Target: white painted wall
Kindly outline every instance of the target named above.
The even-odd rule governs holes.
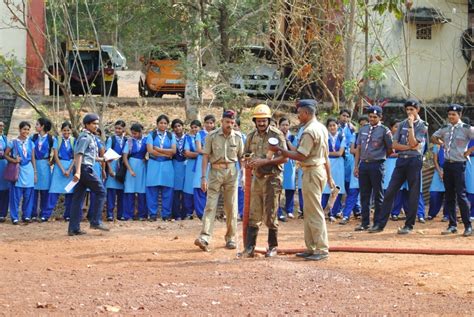
[[[388,69],[386,79],[382,81],[377,88],[381,97],[387,97],[393,100],[404,100],[407,94],[417,97],[426,102],[433,101],[437,99],[450,96],[455,93],[459,84],[459,94],[465,95],[467,88],[467,78],[466,73],[467,65],[462,56],[460,48],[460,38],[462,33],[468,26],[468,13],[467,0],[415,0],[413,7],[433,7],[439,9],[451,22],[444,24],[436,24],[432,26],[432,40],[426,40],[416,39],[416,27],[414,23],[407,23],[403,20],[398,22],[390,13],[379,19],[382,23],[375,27],[379,31],[370,33],[370,54],[384,55],[374,33],[377,33],[389,57],[397,57],[396,70]],[[354,53],[355,65],[354,71],[359,79],[363,70],[364,56],[364,34],[360,31],[357,35]],[[405,84],[409,83],[411,93],[404,89],[399,80]],[[405,49],[403,30],[405,26],[407,51]],[[370,84],[369,92],[373,93],[376,85]],[[409,66],[407,72],[407,62]]]
[[[11,14],[4,3],[0,0],[0,54],[9,56],[14,55],[19,63],[24,66],[26,58],[26,30],[20,29],[18,25],[11,21]],[[23,83],[25,79],[25,72],[23,72],[22,77]],[[22,3],[18,0],[15,2]],[[2,90],[1,86],[0,90]]]

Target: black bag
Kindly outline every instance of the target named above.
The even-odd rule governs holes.
[[[118,165],[117,171],[115,175],[115,178],[118,182],[123,183],[124,183],[125,179],[126,171],[127,173],[127,168],[123,162],[122,158],[120,158],[117,163]]]

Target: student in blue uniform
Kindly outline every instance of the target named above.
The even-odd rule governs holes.
[[[398,230],[398,234],[409,234],[413,229],[416,219],[421,187],[421,173],[423,161],[423,156],[428,130],[427,123],[422,120],[419,115],[420,107],[420,103],[414,99],[410,99],[405,102],[404,107],[407,115],[407,119],[401,122],[397,131],[393,137],[393,148],[399,151],[396,166],[384,197],[380,215],[374,219],[374,224],[367,232],[374,233],[383,231],[393,208],[394,199],[405,181],[408,181],[410,190],[409,195],[408,207],[405,211],[406,219],[404,226]]]
[[[4,122],[0,121],[0,223],[5,222],[7,216],[9,201],[9,189],[10,185],[8,181],[3,178],[4,170],[7,165],[7,161],[5,158],[5,152],[8,146],[8,142],[7,138],[4,134],[4,130],[5,126]]]
[[[350,144],[353,139],[356,132],[356,127],[352,124],[351,120],[352,114],[349,109],[342,109],[339,114],[339,118],[338,122],[339,130],[344,136],[346,144],[344,160],[345,191],[348,195],[350,187],[350,181],[353,174],[354,162],[354,156],[350,152]],[[360,203],[357,200],[356,202],[355,208],[359,213],[361,208]]]
[[[124,186],[122,182],[118,181],[115,177],[119,167],[119,160],[115,160],[111,162],[107,162],[108,177],[107,178],[105,184],[107,191],[107,221],[114,221],[114,209],[117,208],[117,220],[125,220],[123,214],[123,192]],[[114,125],[114,135],[108,138],[106,144],[106,150],[113,149],[117,154],[121,155],[128,139],[124,136],[126,124],[123,120],[117,120]]]
[[[474,222],[474,151],[472,151],[466,164],[466,189],[468,198],[470,202],[471,207],[470,210],[470,220]],[[471,139],[468,148],[473,148],[474,146],[474,139]]]
[[[429,220],[435,218],[443,206],[444,196],[445,190],[442,178],[443,178],[444,151],[444,145],[440,146],[434,143],[432,151],[433,155],[433,161],[435,168],[431,184],[429,189],[430,193],[429,210],[427,218]],[[444,208],[443,209],[443,219],[448,217]]]
[[[196,160],[195,168],[194,181],[193,179],[194,206],[196,214],[200,220],[204,213],[204,209],[207,201],[206,197],[207,197],[206,193],[202,191],[201,186],[201,179],[202,173],[201,169],[202,161],[202,155],[205,144],[205,140],[208,133],[215,129],[215,125],[216,119],[214,115],[207,115],[204,119],[204,129],[199,131],[196,136],[196,150],[199,154]]]
[[[237,162],[238,176],[238,218],[240,221],[243,217],[244,201],[244,180],[245,182],[244,176],[242,172],[241,165],[241,161]],[[246,134],[244,134],[241,130],[240,126],[241,122],[239,117],[235,121],[234,130],[238,131],[241,133],[243,144],[245,144],[246,140]]]
[[[176,141],[176,152],[173,156],[174,180],[173,204],[172,207],[172,217],[176,220],[183,220],[186,216],[184,206],[184,197],[183,193],[185,177],[186,163],[186,158],[184,154],[184,144],[185,142],[184,125],[183,121],[179,119],[174,119],[171,124],[171,127],[173,130]]]
[[[19,163],[19,175],[18,179],[15,183],[11,182],[9,194],[10,214],[12,224],[17,225],[19,224],[19,214],[20,202],[22,199],[22,220],[26,223],[31,222],[31,216],[33,208],[34,187],[37,180],[36,163],[34,154],[34,143],[28,136],[30,132],[31,126],[29,122],[23,121],[19,123],[19,137],[9,142],[8,146],[5,152],[5,158],[12,163]]]
[[[457,104],[451,104],[448,108],[448,124],[442,127],[435,132],[432,137],[433,143],[445,146],[445,160],[443,168],[443,180],[445,187],[445,196],[446,200],[445,207],[449,215],[449,224],[447,229],[440,234],[448,235],[457,233],[456,201],[459,207],[462,221],[464,225],[463,237],[472,236],[473,232],[470,217],[470,209],[469,202],[467,198],[465,175],[466,163],[470,156],[474,151],[474,147],[468,147],[471,140],[474,139],[474,127],[461,121],[461,115],[464,108]]]
[[[37,177],[37,181],[35,184],[35,188],[33,202],[32,220],[37,220],[38,216],[47,212],[49,200],[49,190],[51,183],[51,173],[50,158],[53,145],[53,137],[49,134],[52,124],[50,120],[45,118],[39,118],[36,123],[35,128],[37,133],[30,137],[35,145],[35,154]]]
[[[149,156],[146,179],[146,199],[149,213],[150,221],[156,221],[158,216],[158,208],[159,198],[160,194],[162,204],[161,215],[162,219],[166,221],[171,219],[171,212],[173,195],[174,177],[174,172],[172,158],[176,151],[176,138],[168,129],[170,121],[166,115],[161,115],[156,119],[157,129],[148,134],[146,142]]]
[[[288,159],[288,161],[284,164],[283,169],[283,180],[282,187],[285,191],[285,210],[287,218],[294,219],[294,199],[296,187],[296,163],[293,159]],[[290,150],[294,151],[297,145],[297,140],[296,136],[292,135],[289,130],[290,126],[290,121],[287,117],[282,117],[279,121],[279,128],[284,135],[287,143],[287,146]],[[286,221],[286,218],[283,213],[281,206],[279,206],[278,212],[278,216],[280,221]]]
[[[343,194],[345,194],[345,183],[344,154],[346,147],[346,143],[345,138],[342,132],[338,130],[338,125],[336,119],[332,118],[328,118],[326,124],[329,134],[328,147],[329,145],[329,156],[332,176],[336,185],[340,187],[340,191],[332,209],[330,210],[329,219],[333,223],[341,210],[341,199]],[[331,190],[327,184],[323,192],[322,201],[323,208],[325,208],[331,194]]]
[[[351,169],[352,171],[349,185],[347,190],[347,194],[343,211],[343,217],[339,224],[342,225],[346,225],[349,221],[350,216],[353,211],[354,213],[354,217],[357,218],[361,216],[361,210],[359,200],[359,178],[355,177],[353,172],[354,168],[354,160],[351,160]],[[357,148],[357,140],[359,136],[359,133],[354,133],[350,142],[350,155],[355,156]],[[359,130],[367,124],[369,123],[367,115],[363,115],[358,118]]]
[[[74,137],[71,136],[72,130],[72,126],[70,122],[64,122],[61,126],[61,136],[54,138],[53,153],[55,164],[52,175],[52,179],[49,194],[49,198],[48,209],[46,213],[41,214],[41,221],[47,221],[51,216],[54,209],[55,208],[60,194],[64,194],[65,196],[64,212],[63,217],[65,220],[70,218],[70,214],[72,203],[72,192],[68,193],[66,192],[65,187],[73,180],[73,168],[74,152],[73,152],[75,141]]]
[[[130,127],[131,136],[127,141],[124,148],[122,158],[127,170],[125,177],[123,202],[124,208],[123,216],[124,220],[134,219],[134,210],[137,209],[137,219],[142,221],[147,219],[148,215],[146,203],[146,162],[145,158],[147,151],[146,139],[143,136],[143,125],[136,123]]]
[[[190,124],[190,130],[185,139],[184,154],[187,159],[186,164],[185,176],[185,180],[183,188],[183,204],[186,216],[185,219],[192,219],[194,211],[193,184],[196,167],[196,159],[199,154],[196,149],[196,136],[199,132],[201,128],[201,122],[198,120],[193,120]]]

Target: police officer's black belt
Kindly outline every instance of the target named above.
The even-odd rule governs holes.
[[[422,156],[420,155],[399,155],[398,158],[402,158],[406,159],[411,158],[416,158]]]
[[[454,164],[459,163],[463,163],[466,161],[458,161],[450,160],[446,160],[443,162],[448,163]]]
[[[380,160],[362,160],[362,162],[367,163],[382,163],[386,160],[382,159]]]

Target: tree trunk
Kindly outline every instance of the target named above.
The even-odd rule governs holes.
[[[348,81],[352,80],[353,76],[353,64],[352,66],[353,58],[352,54],[353,52],[354,39],[355,19],[355,14],[357,9],[356,6],[356,0],[350,0],[350,8],[348,20],[347,31],[345,38],[345,48],[344,57],[345,63],[344,76],[344,80]],[[351,110],[353,110],[354,106],[353,98],[348,99],[350,100],[346,100],[346,106]]]

